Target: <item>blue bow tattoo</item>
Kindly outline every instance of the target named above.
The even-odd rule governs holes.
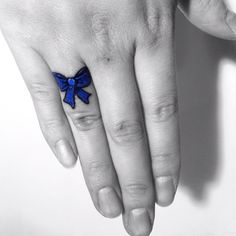
[[[85,104],[89,104],[89,98],[91,94],[82,89],[85,87],[88,87],[91,83],[92,79],[89,71],[87,67],[83,67],[74,77],[68,77],[68,78],[63,75],[59,73],[53,72],[53,75],[61,91],[66,93],[64,98],[63,101],[68,104],[74,109],[75,107],[75,95],[77,95],[79,99],[85,103]]]

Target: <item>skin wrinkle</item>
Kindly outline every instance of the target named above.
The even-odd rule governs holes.
[[[107,11],[108,7],[104,4],[102,4],[98,7],[90,6],[90,4],[86,4],[86,11],[85,22],[88,26],[87,28],[90,40],[91,40],[93,47],[97,52],[97,54],[94,59],[94,66],[101,63],[104,65],[113,64],[118,61],[127,61],[127,57],[133,56],[134,50],[134,40],[135,42],[134,32],[129,29],[131,24],[133,28],[134,26],[133,21],[122,21],[127,18],[127,9],[122,12],[122,17],[114,12]],[[124,23],[121,24],[122,28],[120,25],[120,20]]]
[[[93,45],[94,43],[94,48],[97,48],[98,52],[97,59],[95,60],[99,62],[101,61],[107,63],[108,63],[112,60],[113,48],[111,28],[111,13],[109,13],[104,9],[104,6],[99,7],[99,9],[95,8],[94,6],[90,8],[90,4],[88,4],[86,10],[87,8],[87,20],[86,20],[89,24],[90,32],[92,40]]]
[[[93,114],[85,114],[83,115],[79,113],[70,114],[70,115],[76,128],[80,131],[89,131],[95,129],[95,128],[103,126],[102,120],[101,119],[101,115]]]
[[[103,46],[103,47],[108,43],[109,46],[110,38],[109,32],[110,18],[109,20],[110,16],[106,13],[94,13],[92,17],[91,18],[91,22],[92,30],[95,36],[95,38],[98,44]]]
[[[143,29],[139,32],[138,33],[141,43],[139,43],[139,47],[150,48],[154,47],[156,48],[160,46],[161,44],[161,40],[164,36],[166,30],[168,29],[164,26],[166,26],[166,22],[169,16],[165,11],[163,14],[163,10],[161,10],[163,7],[159,2],[151,0],[144,1],[140,0],[140,4],[142,5],[142,9],[141,10],[143,17],[143,21],[144,25]]]
[[[112,124],[109,130],[111,137],[115,143],[125,145],[130,145],[134,143],[139,141],[144,138],[144,131],[142,125],[139,121],[135,121],[127,120],[126,121],[122,121],[115,124]]]
[[[154,35],[158,35],[160,27],[160,21],[161,17],[160,14],[161,14],[158,10],[158,8],[152,6],[154,5],[153,0],[147,0],[147,10],[146,8],[147,13],[146,20],[149,31]]]

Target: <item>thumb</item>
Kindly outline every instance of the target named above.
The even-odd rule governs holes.
[[[179,0],[179,8],[183,13],[190,21],[192,23],[197,27],[203,31],[211,35],[221,38],[231,40],[236,40],[236,14],[231,10],[226,2],[222,0],[183,0]]]

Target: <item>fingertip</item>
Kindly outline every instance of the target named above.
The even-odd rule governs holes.
[[[56,154],[57,158],[62,165],[66,168],[72,168],[76,165],[77,159],[77,155],[74,151],[71,145],[67,140],[63,139],[57,142],[55,146]]]
[[[66,163],[62,163],[60,162],[64,168],[65,167],[67,169],[73,169],[76,165],[77,161],[73,161],[75,162]]]
[[[190,21],[192,23],[201,30],[212,36],[223,39],[228,40],[236,40],[236,15],[226,3],[225,5],[225,1],[212,1],[213,3],[216,2],[216,4],[209,4],[208,8],[206,5],[207,1],[201,1],[200,4],[195,4],[195,1],[190,2],[188,7],[184,7],[184,2],[185,1],[181,0],[179,6],[181,10],[184,14]],[[191,10],[189,13],[189,8]]]
[[[120,199],[118,195],[114,189],[110,187],[106,187],[101,189],[100,189],[98,193],[99,211],[104,217],[109,218],[114,218],[119,217],[123,210],[123,207]]]
[[[132,236],[149,236],[151,232],[153,227],[153,223],[149,212],[147,209],[143,208],[138,208],[140,209],[134,209],[130,211],[128,221],[128,233]]]
[[[157,204],[162,207],[166,207],[172,204],[174,200],[176,192],[176,186],[173,177],[169,176],[164,176],[162,177],[157,177],[155,180],[157,200]]]

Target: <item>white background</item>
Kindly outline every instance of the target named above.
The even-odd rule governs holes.
[[[157,207],[157,215],[153,235],[168,236],[236,236],[236,71],[236,43],[220,40],[206,35],[190,25],[183,17],[178,16],[177,31],[177,53],[178,83],[180,106],[182,147],[183,157],[181,184],[175,202],[171,207],[162,209]],[[58,164],[43,138],[39,128],[30,98],[9,50],[2,37],[0,37],[0,131],[0,236],[90,236],[94,235],[103,236],[117,236],[126,235],[121,223],[121,218],[110,220],[103,218],[95,211],[86,188],[79,165],[73,170],[65,170]]]

